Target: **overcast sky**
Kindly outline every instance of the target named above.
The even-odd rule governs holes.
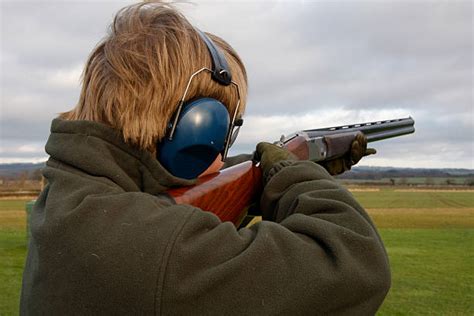
[[[361,161],[361,165],[412,167],[435,167],[474,168],[473,61],[473,6],[471,1],[246,1],[196,1],[179,6],[192,22],[200,28],[223,37],[238,51],[247,67],[249,79],[249,94],[244,126],[232,153],[250,152],[260,140],[275,141],[282,134],[289,134],[297,130],[412,116],[416,122],[416,134],[371,144],[380,152]],[[43,148],[49,133],[50,122],[58,113],[71,109],[77,101],[82,69],[89,52],[104,35],[116,11],[133,1],[1,1],[1,141],[0,162],[41,161],[47,158]]]

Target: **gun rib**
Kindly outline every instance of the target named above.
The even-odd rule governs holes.
[[[410,117],[408,118],[398,119],[363,123],[357,124],[337,126],[335,127],[307,130],[303,130],[310,138],[321,137],[321,136],[330,135],[360,131],[364,133],[367,137],[369,142],[398,136],[412,133],[415,131],[414,126],[414,120]]]

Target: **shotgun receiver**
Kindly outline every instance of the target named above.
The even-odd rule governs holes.
[[[189,204],[214,213],[223,221],[231,221],[237,226],[241,223],[247,213],[248,207],[254,203],[259,197],[262,189],[262,174],[257,162],[247,161],[223,170],[218,173],[199,178],[196,185],[167,190],[167,194],[174,198],[177,204]],[[366,136],[368,143],[407,134],[414,133],[414,120],[410,117],[406,118],[349,125],[300,131],[280,139],[276,144],[284,147],[294,154],[299,160],[310,160],[316,162],[321,162],[339,158],[349,152],[352,142],[358,133],[362,133]]]

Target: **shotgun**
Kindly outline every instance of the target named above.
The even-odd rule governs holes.
[[[262,174],[257,161],[247,161],[223,170],[218,173],[199,178],[196,185],[167,190],[167,194],[174,198],[177,204],[189,204],[215,214],[223,221],[230,221],[238,227],[247,214],[248,207],[256,202],[260,195],[262,188]],[[321,162],[341,157],[348,153],[352,142],[358,133],[362,133],[366,136],[368,143],[413,133],[415,131],[413,118],[396,119],[317,129],[299,131],[288,136],[283,136],[275,144],[284,147],[294,154],[300,160],[310,160],[316,162]]]

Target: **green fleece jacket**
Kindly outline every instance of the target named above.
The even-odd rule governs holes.
[[[31,220],[32,233],[23,280],[20,311],[22,315],[331,315],[370,315],[376,313],[390,286],[389,264],[382,242],[370,218],[349,192],[337,184],[321,166],[310,162],[288,162],[276,165],[261,197],[260,206],[265,220],[249,228],[236,229],[230,222],[222,222],[214,215],[189,205],[176,205],[164,190],[171,187],[189,185],[192,181],[177,178],[167,173],[151,154],[133,149],[123,142],[118,132],[104,125],[85,121],[66,121],[55,119],[52,124],[51,133],[46,148],[50,158],[43,172],[48,184],[34,207]]]

